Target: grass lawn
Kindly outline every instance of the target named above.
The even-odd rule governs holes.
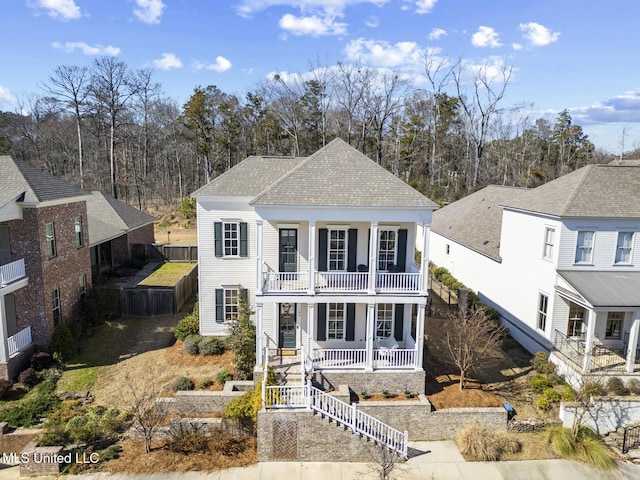
[[[161,267],[156,270],[144,280],[137,285],[140,286],[153,286],[172,287],[176,285],[178,281],[191,271],[194,268],[195,264],[191,263],[164,263]]]
[[[58,391],[83,391],[90,390],[97,381],[99,373],[105,366],[114,364],[118,362],[122,348],[126,348],[128,344],[133,344],[140,326],[144,319],[134,318],[126,318],[107,322],[96,329],[92,336],[83,340],[80,350],[71,361],[69,361],[58,384]]]

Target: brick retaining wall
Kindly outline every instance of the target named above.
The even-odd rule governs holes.
[[[244,395],[245,391],[254,387],[253,381],[227,381],[222,391],[177,391],[175,398],[158,398],[156,401],[156,409],[162,409],[167,413],[175,413],[185,415],[222,414],[227,403],[232,400],[240,397]]]
[[[367,391],[373,394],[382,392],[384,388],[388,388],[391,393],[403,393],[408,384],[412,392],[417,393],[424,393],[425,377],[425,371],[399,371],[391,372],[378,370],[364,373],[360,371],[339,371],[325,370],[309,374],[312,381],[322,389],[327,390],[336,389],[340,385],[349,385],[356,393],[360,392],[363,386],[366,386]]]

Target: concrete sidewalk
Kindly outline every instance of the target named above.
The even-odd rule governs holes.
[[[401,480],[545,480],[552,479],[563,480],[640,480],[640,466],[622,463],[619,470],[609,473],[589,468],[582,464],[565,460],[544,460],[513,462],[465,462],[452,441],[441,442],[410,442],[410,449],[411,458],[405,463],[398,464],[392,473],[392,477]],[[141,478],[147,480],[186,480],[199,479],[222,480],[252,479],[259,480],[361,480],[379,477],[372,464],[360,463],[272,462],[256,464],[250,467],[225,470],[209,473],[192,472],[180,473],[154,474],[141,476],[99,473],[90,475],[70,476],[65,478],[83,480],[132,480]],[[20,479],[18,466],[0,470],[0,479]],[[59,477],[37,477],[55,479]]]

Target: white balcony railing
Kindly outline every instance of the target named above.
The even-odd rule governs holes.
[[[415,349],[390,349],[386,350],[380,349],[381,350],[375,349],[373,352],[373,368],[406,368],[415,366]]]
[[[313,363],[314,367],[327,369],[334,368],[348,369],[349,368],[364,368],[366,365],[366,349],[331,349],[322,348],[318,349],[314,349]]]
[[[359,291],[366,290],[368,286],[368,273],[354,272],[330,272],[316,272],[315,279],[315,289],[321,291]]]
[[[376,287],[380,291],[396,291],[405,292],[418,291],[420,288],[420,273],[378,273]]]
[[[15,281],[26,277],[25,264],[24,259],[20,259],[5,265],[0,266],[0,287],[3,287]]]
[[[9,357],[23,350],[27,347],[32,343],[31,326],[28,326],[22,330],[12,336],[8,337],[7,341]]]
[[[308,288],[308,272],[262,272],[262,279],[263,291],[268,292],[292,292],[304,290]]]

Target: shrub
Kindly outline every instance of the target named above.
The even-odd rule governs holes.
[[[193,453],[208,451],[208,441],[202,429],[196,423],[180,423],[176,426],[172,426],[169,430],[169,438],[166,443],[167,448],[172,452],[187,455]]]
[[[199,352],[202,355],[219,355],[224,353],[226,346],[224,340],[218,337],[203,337],[198,346]]]
[[[196,217],[196,198],[184,198],[180,208],[178,212],[188,219],[192,219]]]
[[[610,470],[616,467],[613,460],[610,452],[595,432],[587,427],[580,427],[578,433],[575,437],[570,429],[559,426],[554,426],[547,429],[545,436],[548,442],[552,444],[555,450],[564,458],[576,458],[584,461],[602,470]]]
[[[228,381],[232,379],[233,377],[231,373],[228,369],[224,368],[223,369],[219,371],[216,375],[216,379],[219,384],[223,385]]]
[[[38,383],[39,379],[38,375],[34,368],[27,368],[20,373],[18,377],[18,381],[24,385],[28,387],[32,387]]]
[[[4,397],[11,389],[13,385],[13,384],[14,383],[9,380],[5,379],[0,379],[0,399]]]
[[[173,391],[185,391],[194,389],[194,384],[189,378],[181,376],[175,379],[171,387]]]
[[[37,393],[35,397],[21,402],[13,407],[0,411],[0,421],[8,422],[12,428],[29,427],[36,425],[45,414],[54,410],[61,402],[54,393],[55,385],[51,382],[44,381],[40,383],[36,388]]]
[[[100,462],[107,461],[119,458],[121,453],[123,449],[122,446],[115,444],[117,445],[112,445],[103,450],[100,451],[98,459]]]
[[[596,381],[588,381],[582,386],[581,390],[584,396],[588,398],[591,397],[600,396],[604,395],[605,391],[603,386],[600,382]]]
[[[257,413],[262,409],[262,396],[260,387],[245,392],[241,397],[229,401],[225,407],[222,417],[231,418],[237,420],[243,428],[255,434],[257,423]]]
[[[201,389],[205,389],[212,385],[213,382],[210,379],[206,378],[201,380],[198,382],[198,388]]]
[[[570,458],[575,454],[576,448],[576,440],[573,436],[570,429],[558,425],[550,427],[546,430],[545,435],[546,439],[563,458]]]
[[[545,389],[551,387],[551,385],[547,378],[545,374],[535,374],[530,381],[530,386],[533,391],[537,393],[543,393]]]
[[[577,445],[576,452],[578,457],[597,468],[601,470],[606,471],[614,469],[616,465],[606,445],[602,442],[600,438],[584,437]]]
[[[64,361],[69,360],[74,355],[76,346],[74,338],[68,326],[64,323],[60,323],[54,329],[50,346],[50,351]]]
[[[633,378],[634,379],[630,379],[627,383],[627,387],[633,395],[640,395],[640,380]]]
[[[576,396],[574,391],[570,386],[565,384],[562,391],[561,397],[562,401],[567,402],[575,402],[576,400]]]
[[[462,455],[467,459],[474,461],[495,461],[499,459],[500,453],[500,446],[493,435],[482,426],[478,424],[469,424],[456,436],[455,441]]]
[[[630,394],[629,389],[625,385],[623,381],[618,377],[612,377],[608,379],[606,386],[606,390],[610,393],[617,396],[625,396]]]
[[[543,352],[537,352],[530,361],[531,366],[537,373],[544,374],[550,374],[556,372],[556,366],[552,363],[550,363],[547,355]]]
[[[176,327],[173,328],[175,338],[181,340],[186,339],[189,335],[198,334],[199,332],[199,304],[196,300],[192,312],[177,323]]]
[[[495,439],[497,442],[501,453],[517,453],[521,450],[522,446],[518,440],[512,436],[507,433],[503,432],[496,432],[495,435]]]
[[[543,391],[543,395],[548,401],[552,403],[556,403],[560,401],[561,400],[561,396],[559,392],[554,389],[553,387],[549,387]]]
[[[31,358],[30,363],[31,367],[35,369],[36,371],[40,371],[51,367],[56,363],[53,357],[50,353],[42,351],[44,352],[35,352]]]
[[[551,409],[552,407],[551,403],[546,397],[542,396],[536,399],[536,405],[540,410],[547,411]]]
[[[198,334],[192,334],[185,338],[184,341],[183,348],[185,352],[191,355],[197,355],[199,352],[199,345],[203,337]]]
[[[36,440],[37,446],[53,446],[68,445],[72,441],[70,433],[63,425],[56,425],[45,429],[38,437]]]

